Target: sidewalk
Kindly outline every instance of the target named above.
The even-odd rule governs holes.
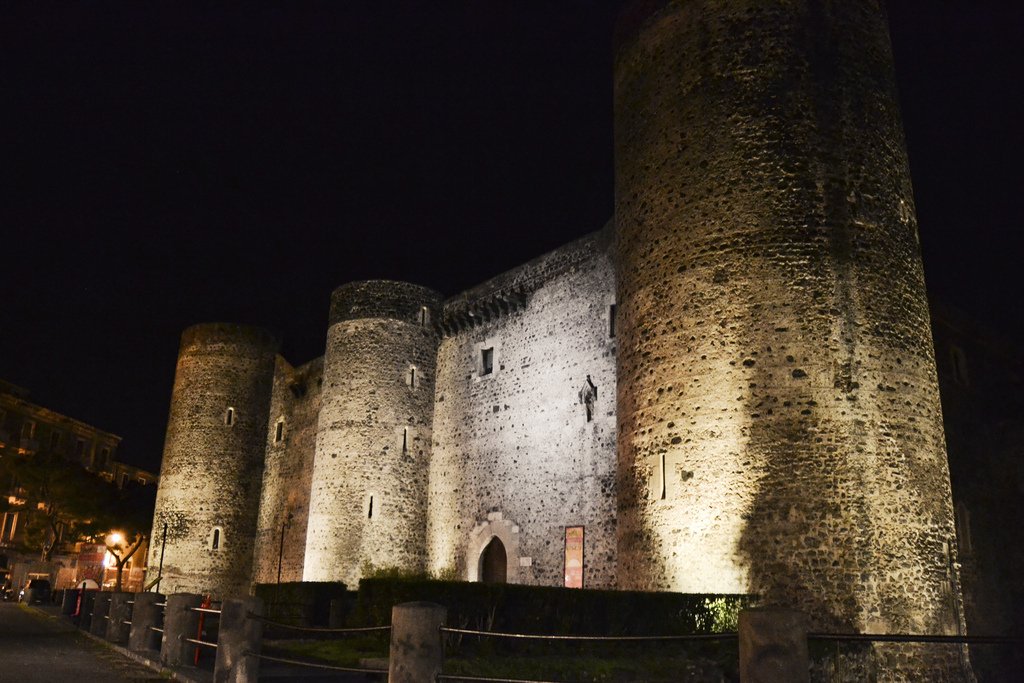
[[[47,617],[120,655],[146,667],[155,672],[154,680],[172,679],[186,683],[213,683],[213,673],[209,670],[186,667],[171,669],[160,664],[158,652],[146,652],[131,651],[120,645],[110,643],[104,639],[75,628],[67,617],[62,616],[60,605],[34,605],[28,609],[37,614]],[[259,680],[267,683],[293,681],[305,683],[360,683],[384,680],[378,675],[371,675],[335,672],[329,672],[319,669],[268,662],[261,662]],[[0,675],[0,683],[5,680]],[[76,678],[76,683],[84,683]]]
[[[212,683],[213,679],[212,671],[194,668],[185,669],[181,668],[171,669],[163,666],[159,661],[158,652],[151,653],[132,651],[123,646],[111,643],[102,638],[76,628],[67,617],[61,615],[60,605],[42,604],[30,606],[31,611],[56,621],[73,629],[80,635],[130,660],[146,667],[155,673],[154,680],[163,680],[170,679],[180,681],[184,683]]]

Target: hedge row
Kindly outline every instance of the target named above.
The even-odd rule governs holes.
[[[279,584],[256,584],[255,595],[263,600],[266,617],[271,620],[297,626],[331,626],[331,602],[336,601],[335,609],[338,610],[338,600],[344,606],[351,602],[351,596],[343,582],[288,582]]]
[[[752,597],[743,595],[658,593],[605,590],[577,589],[395,578],[371,578],[361,580],[354,610],[348,621],[356,626],[390,624],[392,606],[402,602],[427,601],[443,605],[448,609],[447,622],[450,627],[529,633],[596,635],[678,635],[735,631],[739,610],[753,603]]]

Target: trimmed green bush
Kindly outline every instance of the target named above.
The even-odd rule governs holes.
[[[505,584],[490,584],[427,580],[416,578],[373,578],[361,580],[354,611],[350,620],[353,625],[380,625],[390,623],[392,605],[420,600],[443,604],[448,610],[447,624],[452,627],[537,634],[615,635],[679,635],[736,631],[739,610],[753,603],[751,596],[737,595],[661,593],[542,587]]]
[[[265,608],[265,615],[270,620],[292,625],[325,627],[329,626],[331,604],[332,600],[346,601],[352,599],[344,584],[339,582],[290,582],[279,584],[256,584],[255,595],[263,600]]]

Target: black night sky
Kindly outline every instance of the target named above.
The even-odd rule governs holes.
[[[121,459],[157,470],[180,332],[195,322],[226,321],[263,325],[282,335],[284,356],[297,364],[323,353],[329,293],[336,285],[361,278],[395,278],[424,284],[451,295],[601,226],[612,216],[611,35],[620,0],[439,0],[435,2],[176,4],[25,3],[0,9],[2,154],[0,197],[0,377],[29,389],[36,402],[123,436]],[[932,292],[1006,335],[1024,335],[1021,312],[1021,203],[1024,192],[1024,3],[969,0],[889,0],[891,25],[928,280]]]

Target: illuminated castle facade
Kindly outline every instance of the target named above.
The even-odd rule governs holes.
[[[588,587],[750,594],[807,611],[818,628],[880,632],[955,633],[962,626],[954,525],[936,370],[914,208],[885,17],[877,0],[816,1],[679,0],[647,3],[623,18],[616,41],[615,94],[616,209],[613,222],[596,232],[450,299],[413,284],[377,281],[348,284],[333,292],[324,357],[295,367],[276,354],[276,340],[260,329],[201,324],[183,335],[171,407],[154,534],[167,522],[164,589],[246,594],[253,583],[291,580],[356,582],[367,565],[542,585],[563,585],[565,527],[585,529],[583,580]],[[959,680],[939,656],[932,680]]]

